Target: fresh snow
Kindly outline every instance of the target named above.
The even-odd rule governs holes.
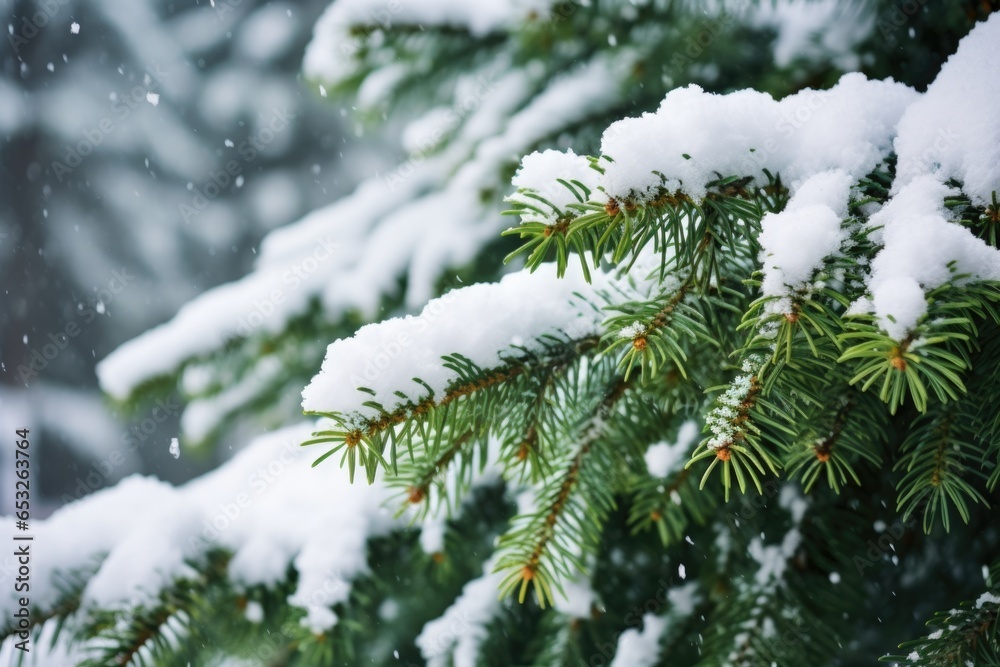
[[[569,617],[587,620],[591,618],[593,613],[593,608],[596,603],[596,595],[589,582],[580,576],[561,582],[562,592],[554,591],[554,608],[560,613]]]
[[[658,663],[660,655],[660,640],[669,623],[666,618],[652,614],[645,614],[643,618],[643,626],[642,630],[631,628],[623,632],[618,642],[618,647],[610,667],[653,667]]]
[[[172,320],[122,345],[98,365],[97,372],[103,390],[122,400],[145,381],[172,373],[186,361],[223,348],[232,339],[260,333],[275,335],[283,331],[289,320],[306,312],[312,300],[318,298],[328,319],[334,322],[347,312],[358,311],[368,320],[377,318],[384,298],[397,292],[400,276],[406,276],[408,309],[417,309],[433,297],[443,266],[459,266],[471,262],[486,244],[494,241],[506,222],[495,206],[482,203],[478,192],[492,185],[506,165],[561,128],[616,104],[620,95],[614,85],[620,69],[628,66],[628,58],[610,62],[598,59],[561,76],[533,98],[523,71],[496,78],[473,110],[464,117],[448,149],[417,162],[407,162],[390,175],[365,181],[350,195],[270,234],[263,242],[256,269],[240,280],[212,289],[185,305]]]
[[[448,517],[446,513],[442,512],[438,512],[425,518],[420,524],[420,531],[419,542],[423,551],[428,554],[436,554],[443,553],[445,548],[445,538]]]
[[[491,558],[484,564],[482,576],[467,583],[459,596],[441,617],[427,623],[417,638],[416,643],[429,667],[475,667],[479,662],[479,648],[487,637],[489,623],[503,610],[497,592],[504,575],[493,572],[495,563]]]
[[[262,605],[256,601],[249,601],[246,606],[245,613],[245,618],[252,623],[261,623],[264,618],[264,611]]]
[[[314,453],[299,446],[318,427],[312,422],[289,427],[255,440],[226,465],[180,487],[136,475],[57,511],[48,519],[33,523],[37,551],[33,553],[32,602],[42,613],[50,612],[59,598],[57,573],[100,566],[83,593],[83,606],[107,608],[147,604],[175,578],[191,573],[185,559],[201,557],[209,547],[217,546],[233,552],[228,575],[238,586],[272,585],[284,580],[290,564],[299,572],[298,586],[289,602],[308,611],[307,623],[314,632],[321,632],[337,621],[328,607],[347,598],[353,579],[367,571],[367,542],[371,538],[406,526],[383,506],[392,494],[383,484],[351,485],[347,476],[335,468],[325,471],[309,467]],[[17,604],[12,589],[0,592],[0,613],[10,618]],[[3,518],[0,531],[7,539],[14,530],[13,518]]]
[[[573,212],[568,205],[581,203],[570,188],[558,181],[562,180],[573,186],[584,200],[600,197],[601,193],[597,191],[599,173],[591,168],[589,160],[585,157],[576,155],[571,149],[565,152],[552,149],[530,154],[523,159],[520,167],[511,182],[519,191],[507,197],[507,201],[525,204],[534,207],[549,208],[546,204],[520,190],[522,188],[532,189],[535,195],[539,196],[557,209],[557,215]],[[535,212],[529,208],[522,215],[522,220],[529,221],[551,222],[551,218]],[[574,181],[583,185],[590,191],[590,196],[576,185]]]
[[[953,279],[956,274],[966,274],[965,280],[1000,280],[1000,253],[956,222],[943,204],[943,199],[960,192],[943,184],[951,178],[960,182],[963,191],[976,204],[985,205],[1000,188],[1000,115],[986,111],[1000,107],[1000,57],[994,45],[1000,40],[1000,20],[995,14],[967,35],[924,95],[910,105],[902,117],[894,144],[898,159],[892,199],[869,219],[873,239],[883,246],[872,262],[868,284],[869,297],[852,305],[852,312],[873,312],[888,336],[901,341],[912,331],[927,311],[925,292]]]
[[[989,592],[984,592],[976,601],[976,608],[981,609],[986,605],[1000,605],[1000,595]]]
[[[700,430],[697,422],[689,419],[682,424],[677,434],[675,443],[661,442],[649,446],[645,454],[645,460],[649,474],[653,477],[665,477],[683,465],[689,452],[690,447],[698,438]]]
[[[762,290],[765,295],[783,297],[805,288],[825,257],[835,254],[847,236],[846,230],[842,229],[842,222],[847,216],[847,205],[853,178],[841,169],[821,172],[807,179],[799,188],[781,212],[765,214],[761,221],[762,230],[759,239],[764,276]],[[779,301],[779,310],[784,305]]]
[[[614,122],[602,135],[603,175],[588,175],[581,157],[549,151],[528,156],[514,180],[514,201],[529,201],[528,191],[555,198],[559,209],[569,202],[570,191],[560,192],[552,174],[575,174],[603,193],[591,198],[648,201],[662,189],[681,190],[696,200],[707,195],[708,182],[727,175],[751,176],[760,184],[765,169],[782,177],[793,195],[784,210],[764,215],[760,237],[764,295],[780,297],[768,307],[775,313],[788,307],[791,295],[810,291],[810,281],[826,257],[836,254],[849,235],[844,225],[852,186],[896,151],[899,165],[891,202],[869,218],[873,241],[882,245],[867,278],[868,295],[854,303],[846,314],[874,313],[885,333],[898,340],[906,338],[926,312],[925,292],[953,279],[948,265],[973,280],[1000,280],[1000,254],[953,220],[943,206],[942,198],[959,193],[944,183],[955,179],[975,204],[985,205],[1000,188],[1000,115],[991,112],[1000,106],[1000,19],[995,14],[967,35],[924,95],[891,80],[872,82],[859,73],[846,74],[828,91],[805,90],[778,101],[763,93],[747,89],[724,95],[707,93],[695,85],[670,91],[656,112]],[[556,217],[526,210],[523,220],[554,223]]]
[[[504,365],[502,357],[521,355],[516,345],[537,353],[543,349],[537,339],[543,335],[560,333],[574,340],[600,333],[603,313],[595,307],[597,291],[606,279],[596,273],[594,285],[588,285],[575,264],[563,279],[557,277],[555,264],[545,264],[534,273],[523,271],[505,276],[499,283],[474,285],[456,290],[429,302],[420,315],[396,318],[363,327],[353,336],[330,344],[320,372],[303,391],[303,408],[308,412],[354,414],[364,417],[375,417],[379,411],[362,403],[373,399],[389,411],[405,401],[397,392],[416,402],[426,397],[427,390],[412,378],[423,380],[439,398],[459,376],[442,364],[443,355],[461,354],[484,370]],[[374,391],[374,396],[356,390],[363,386]]]
[[[953,279],[949,265],[977,280],[1000,280],[1000,254],[954,220],[942,200],[961,191],[982,205],[1000,185],[1000,90],[1000,21],[995,14],[966,37],[924,95],[898,83],[847,74],[829,91],[806,90],[779,101],[751,90],[715,96],[694,85],[671,91],[656,112],[616,122],[602,136],[603,176],[575,153],[546,150],[526,156],[514,179],[513,201],[529,202],[532,189],[563,212],[577,199],[556,178],[581,180],[598,202],[607,197],[647,200],[662,186],[700,198],[718,175],[780,173],[793,194],[785,210],[764,216],[760,240],[765,294],[782,297],[808,288],[817,269],[842,246],[851,187],[895,150],[900,161],[892,199],[868,219],[873,241],[880,246],[867,278],[868,295],[850,310],[874,313],[889,336],[902,340],[926,314],[926,291]],[[334,317],[355,307],[371,317],[401,276],[408,278],[407,306],[426,302],[444,264],[468,261],[499,229],[499,216],[484,213],[477,192],[513,159],[561,127],[613,103],[616,68],[600,60],[568,74],[528,104],[532,77],[521,72],[499,80],[474,113],[453,126],[446,106],[413,122],[404,134],[407,147],[417,154],[436,146],[422,138],[452,132],[459,139],[397,181],[368,180],[350,196],[267,238],[256,271],[241,281],[212,291],[183,309],[173,321],[122,347],[98,368],[103,386],[114,396],[126,397],[138,384],[253,331],[278,332],[316,297]],[[179,488],[136,476],[37,522],[32,600],[43,612],[56,604],[55,573],[101,564],[84,592],[84,607],[142,604],[170,581],[189,572],[185,560],[203,553],[206,540],[233,551],[229,575],[243,586],[277,583],[292,564],[300,571],[298,588],[289,601],[307,611],[306,626],[319,634],[338,621],[330,606],[347,598],[354,578],[366,572],[367,539],[405,525],[382,507],[389,494],[382,484],[350,487],[344,474],[311,470],[299,444],[317,427],[310,422],[258,439],[224,467]],[[458,377],[440,363],[443,355],[458,353],[487,369],[525,348],[539,351],[538,336],[560,333],[572,338],[601,334],[602,313],[593,306],[607,276],[588,286],[576,270],[559,280],[550,264],[533,273],[515,272],[496,284],[460,288],[428,303],[420,315],[391,319],[329,345],[322,369],[302,394],[305,410],[373,417],[363,385],[388,409],[426,394],[419,377],[440,397]],[[353,23],[405,22],[463,27],[476,34],[500,30],[540,2],[507,0],[484,10],[452,0],[388,6],[374,0],[345,0],[327,10],[307,57],[307,72],[334,82],[345,70],[336,53],[336,32]],[[503,609],[495,594],[500,577],[490,561],[441,618],[426,625],[417,643],[430,664],[474,665],[489,622]],[[207,413],[220,413],[253,397],[254,388],[273,380],[266,362],[244,381],[184,413],[185,434],[199,436],[214,427]],[[777,544],[754,539],[749,553],[760,565],[755,581],[762,589],[778,586],[801,537],[795,527]],[[667,617],[646,616],[643,630],[624,633],[613,665],[653,664]],[[750,360],[708,420],[713,448],[727,443],[728,424],[749,389],[757,360]],[[645,457],[650,475],[663,477],[676,467],[699,432],[695,422],[683,424],[675,442],[651,445]],[[594,593],[583,583],[570,581],[559,611],[578,617],[590,612]],[[424,522],[420,543],[429,552],[443,548],[443,513]],[[783,490],[780,502],[798,526],[807,507],[801,498]],[[9,593],[0,594],[0,613],[9,614],[16,604]],[[372,101],[390,81],[370,80]],[[455,233],[472,219],[480,222],[472,233]],[[13,520],[3,519],[2,532],[13,533]],[[529,211],[524,219],[550,221]],[[978,604],[998,602],[987,593]],[[247,618],[261,615],[248,605]]]
[[[245,375],[216,394],[191,400],[185,408],[181,417],[181,428],[185,439],[195,443],[201,443],[212,433],[237,409],[267,393],[282,376],[285,370],[280,359],[274,355],[262,356]]]
[[[35,547],[32,551],[31,603],[37,610],[51,611],[59,599],[56,573],[88,568],[104,554],[113,550],[142,528],[146,521],[174,499],[174,489],[167,484],[151,478],[131,476],[119,482],[113,489],[100,491],[59,509],[46,520],[31,522]],[[0,591],[0,613],[8,619],[15,610],[17,597],[11,585]],[[0,521],[0,535],[9,545],[15,532],[14,517],[3,517]],[[139,553],[136,561],[123,574],[123,579],[130,579],[130,573],[146,568],[149,554]],[[154,570],[140,582],[146,590],[155,588],[159,583]],[[125,584],[119,592],[126,600],[133,591]]]
[[[760,370],[764,360],[760,355],[752,355],[743,361],[740,374],[735,377],[726,390],[717,400],[717,405],[706,417],[705,421],[712,435],[706,443],[708,447],[717,450],[730,445],[736,432],[734,421],[740,413],[741,407],[750,391],[753,385],[754,378]]]
[[[854,312],[873,312],[888,335],[901,341],[927,311],[924,291],[937,287],[952,279],[954,275],[947,265],[953,262],[956,274],[968,274],[972,280],[1000,280],[1000,251],[989,246],[965,227],[953,221],[953,216],[944,208],[943,199],[958,192],[943,184],[933,175],[924,175],[910,182],[879,211],[871,216],[868,223],[874,230],[873,238],[883,246],[872,262],[868,285],[872,300],[855,305]]]
[[[615,655],[611,663],[611,667],[651,667],[661,663],[660,656],[661,639],[671,630],[671,624],[691,615],[694,611],[699,599],[698,586],[694,581],[666,591],[667,602],[665,614],[661,616],[649,613],[642,617],[643,629],[630,628],[623,632],[619,639]]]
[[[778,544],[765,544],[762,536],[755,537],[748,546],[748,554],[759,564],[754,576],[757,586],[762,590],[771,590],[785,584],[783,578],[789,561],[801,544],[802,536],[799,528],[808,509],[808,503],[796,486],[784,485],[779,495],[778,505],[791,514],[792,526]]]
[[[893,186],[894,192],[899,192],[907,185],[924,174],[932,173],[943,182],[953,178],[962,183],[963,190],[979,206],[989,202],[994,191],[1000,192],[1000,56],[1000,15],[994,13],[985,21],[979,24],[960,42],[957,52],[946,61],[938,75],[925,94],[908,108],[899,124],[899,134],[895,141],[895,148],[898,158],[896,181]]]
[[[615,122],[604,132],[600,152],[615,161],[602,164],[606,170],[600,181],[609,197],[647,201],[662,187],[672,190],[681,189],[696,200],[707,194],[707,184],[723,175],[747,175],[762,181],[764,168],[778,174],[793,188],[817,172],[839,169],[858,178],[869,172],[888,155],[900,116],[919,95],[909,87],[892,81],[871,81],[858,73],[849,73],[828,91],[806,89],[776,102],[769,94],[746,89],[724,95],[707,93],[695,84],[670,91],[656,112]]]
[[[955,274],[967,274],[972,280],[1000,280],[1000,251],[989,246],[955,221],[943,204],[943,198],[959,193],[944,182],[956,178],[974,203],[985,204],[1000,187],[1000,116],[994,111],[1000,107],[1000,55],[995,47],[1000,40],[1000,18],[994,14],[962,40],[955,55],[949,58],[927,92],[904,113],[895,145],[899,158],[893,198],[868,220],[875,240],[884,246],[873,261],[868,285],[870,297],[853,304],[852,313],[873,312],[888,336],[902,341],[928,311],[924,292],[944,284],[954,277],[948,265],[954,263]]]
[[[757,585],[763,588],[770,585],[776,586],[781,583],[789,560],[794,554],[801,542],[801,534],[794,528],[787,533],[780,544],[765,545],[760,537],[755,537],[748,546],[748,554],[759,564],[754,576]]]

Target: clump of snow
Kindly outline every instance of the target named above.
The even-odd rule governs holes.
[[[607,169],[600,182],[611,198],[647,200],[663,187],[669,190],[681,189],[697,200],[707,193],[707,184],[722,175],[752,176],[760,180],[764,169],[780,174],[793,188],[819,171],[841,170],[857,178],[869,172],[890,153],[897,124],[907,106],[917,98],[915,90],[891,80],[871,81],[859,73],[849,73],[828,91],[807,89],[778,101],[765,93],[747,89],[723,95],[707,93],[695,84],[670,91],[656,112],[614,122],[603,134],[601,152],[615,161],[601,165]]]
[[[556,591],[554,598],[554,608],[561,614],[574,618],[587,619],[591,617],[596,599],[596,595],[588,581],[578,577],[561,582],[562,593]]]
[[[331,343],[321,369],[303,392],[303,408],[308,412],[354,414],[364,417],[375,417],[379,411],[362,403],[373,399],[389,410],[404,402],[397,391],[416,401],[425,397],[427,389],[412,380],[419,377],[439,397],[459,376],[441,362],[444,355],[461,354],[485,370],[503,365],[502,355],[521,356],[515,345],[537,352],[544,350],[537,339],[545,334],[560,334],[576,339],[599,334],[603,315],[595,306],[598,290],[606,280],[601,274],[594,275],[594,284],[587,284],[578,268],[558,279],[555,264],[544,265],[533,274],[524,271],[505,276],[499,283],[474,285],[456,290],[429,302],[420,315],[397,318],[362,327],[353,337]],[[356,390],[361,386],[374,390],[374,396]]]
[[[658,663],[660,652],[660,640],[667,627],[668,623],[666,618],[652,614],[645,614],[643,618],[643,626],[642,630],[631,628],[622,633],[611,667],[652,667]]]
[[[995,605],[1000,605],[1000,595],[989,592],[984,592],[976,601],[976,609],[982,609],[986,604]]]
[[[783,486],[780,491],[778,501],[781,508],[787,510],[791,515],[792,520],[794,524],[800,525],[808,509],[808,503],[806,499],[802,494],[797,486],[789,484]]]
[[[336,625],[339,619],[337,615],[330,607],[319,604],[314,604],[304,603],[307,612],[306,616],[299,622],[302,626],[307,628],[314,634],[319,636]],[[301,601],[293,600],[290,596],[289,601],[298,606],[303,606]],[[342,599],[335,599],[334,602],[342,602]]]
[[[398,85],[404,81],[408,73],[407,67],[400,63],[391,63],[371,71],[358,86],[357,99],[362,108],[373,108],[389,100]]]
[[[383,484],[354,486],[336,470],[327,475],[310,467],[313,453],[299,446],[317,426],[308,422],[258,438],[225,465],[183,486],[173,487],[157,480],[135,476],[55,512],[50,518],[33,524],[37,549],[33,556],[32,603],[43,612],[50,612],[59,599],[57,574],[100,565],[84,591],[82,606],[108,608],[146,604],[177,577],[192,574],[186,560],[203,556],[208,548],[219,547],[232,552],[228,575],[239,586],[269,585],[284,580],[290,565],[299,572],[298,585],[289,602],[306,610],[313,630],[320,632],[337,620],[328,607],[347,598],[353,578],[367,571],[367,540],[406,525],[383,507],[392,494]],[[12,589],[0,592],[0,613],[9,616],[17,605]],[[4,518],[0,530],[8,538],[15,531],[12,518]]]
[[[648,613],[643,616],[643,630],[631,628],[621,634],[611,667],[652,667],[660,663],[661,643],[664,636],[671,630],[674,623],[692,614],[699,600],[696,583],[692,582],[666,591],[667,601],[667,610],[663,617]]]
[[[648,328],[645,323],[637,321],[630,324],[622,328],[617,334],[617,338],[622,339],[633,339],[645,334]]]
[[[245,618],[252,623],[261,623],[264,618],[264,611],[262,605],[256,601],[248,601],[245,611]]]
[[[760,253],[764,276],[762,292],[770,296],[786,296],[806,286],[825,257],[834,254],[848,235],[841,223],[847,216],[847,205],[853,178],[841,169],[821,172],[807,179],[800,187],[781,212],[765,214],[761,220]]]
[[[683,423],[678,432],[675,443],[662,442],[649,446],[645,454],[645,460],[649,474],[654,477],[665,477],[678,468],[678,464],[685,459],[690,447],[697,440],[699,433],[699,423],[691,419]]]
[[[958,180],[966,194],[978,205],[986,205],[994,191],[1000,190],[1000,103],[1000,17],[994,13],[962,39],[956,53],[949,58],[925,94],[908,108],[899,124],[895,147],[898,158],[896,179],[892,191],[897,192],[924,174],[932,173],[942,182],[952,179]]]
[[[784,485],[779,496],[779,506],[790,513],[793,526],[784,536],[780,543],[765,545],[761,536],[755,537],[748,546],[748,553],[757,563],[759,567],[754,577],[757,585],[762,589],[769,590],[784,585],[784,577],[789,561],[800,546],[802,538],[799,528],[808,508],[808,504],[797,488],[791,485]]]
[[[972,234],[970,230],[953,221],[943,202],[944,198],[958,192],[942,183],[933,175],[924,175],[907,184],[882,209],[871,216],[868,223],[873,229],[872,238],[883,246],[872,262],[868,286],[871,299],[856,305],[853,312],[874,312],[881,326],[890,337],[900,341],[914,328],[927,311],[925,292],[953,279],[955,274],[968,274],[970,280],[1000,280],[1000,252]],[[948,267],[953,264],[954,272]]]
[[[183,391],[189,395],[196,395],[201,394],[209,390],[216,381],[216,372],[209,364],[203,364],[193,363],[186,366],[180,378],[180,383]]]
[[[441,512],[429,517],[421,523],[419,540],[422,550],[428,554],[443,553],[445,545],[445,537],[448,517],[445,513]]]
[[[158,106],[159,102],[159,94],[151,92],[147,92],[146,97],[147,102],[154,106]]]
[[[519,191],[507,197],[507,201],[525,204],[534,207],[547,208],[544,203],[522,191],[527,190],[543,198],[555,207],[557,216],[570,212],[569,205],[581,202],[570,188],[558,181],[562,180],[570,184],[584,201],[599,197],[601,193],[597,192],[599,172],[591,168],[588,158],[576,155],[571,149],[565,152],[550,149],[530,154],[523,159],[520,167],[511,182]],[[531,221],[550,222],[551,215],[543,215],[527,208],[522,215],[522,220]],[[587,188],[588,192],[576,185],[574,181],[580,183]]]
[[[1000,57],[995,46],[1000,38],[1000,19],[994,14],[967,35],[924,95],[910,106],[899,123],[899,133],[895,141],[898,161],[892,199],[869,219],[873,239],[884,246],[872,262],[867,296],[854,303],[848,313],[874,313],[882,329],[892,338],[903,341],[927,312],[925,292],[953,279],[954,274],[968,274],[968,280],[1000,280],[1000,253],[954,221],[942,200],[959,192],[943,183],[954,178],[974,203],[985,204],[1000,187],[1000,117],[994,112],[1000,103]]]
[[[440,145],[442,139],[458,125],[459,119],[456,113],[452,108],[445,106],[440,106],[429,110],[422,116],[408,124],[404,130],[401,139],[404,149],[411,153],[419,153],[431,151]]]
[[[180,455],[180,445],[178,440],[176,437],[171,439],[169,448],[169,452],[174,459],[179,459]]]
[[[73,34],[79,34],[80,30],[80,24],[74,21],[73,23],[72,21],[70,28],[70,32]]]
[[[58,579],[53,574],[88,568],[103,555],[127,540],[164,506],[173,501],[175,491],[170,485],[155,479],[131,475],[112,488],[99,491],[61,508],[45,520],[31,522],[36,549],[32,550],[31,602],[37,609],[51,610],[59,600]],[[0,593],[0,611],[6,619],[17,609],[17,598],[13,586],[5,586]],[[9,545],[15,532],[14,517],[3,517],[0,521],[0,537]],[[146,558],[141,558],[126,571],[143,568]],[[126,599],[133,592],[126,589],[121,592]]]
[[[487,625],[503,610],[497,592],[504,574],[493,572],[494,564],[492,558],[484,566],[482,576],[467,583],[464,587],[461,594],[442,616],[426,624],[417,638],[416,643],[429,667],[475,667],[479,662],[479,649],[487,637],[488,632]]]
[[[925,293],[962,273],[974,281],[1000,278],[1000,254],[953,221],[943,207],[942,198],[958,193],[941,184],[955,178],[975,203],[985,204],[1000,187],[1000,116],[990,111],[1000,105],[1000,56],[994,46],[1000,36],[1000,20],[994,15],[970,32],[924,96],[893,80],[871,81],[857,73],[847,74],[829,91],[805,90],[778,101],[763,93],[747,90],[716,96],[694,85],[670,91],[656,112],[615,122],[603,134],[601,152],[613,161],[602,163],[606,172],[592,183],[608,197],[645,202],[664,189],[681,190],[696,199],[706,196],[708,184],[722,175],[752,176],[759,181],[764,170],[781,175],[793,194],[785,210],[763,216],[761,237],[764,295],[781,297],[768,306],[775,313],[787,308],[791,293],[810,290],[810,281],[825,257],[835,254],[848,237],[844,225],[851,186],[897,150],[899,159],[893,200],[870,218],[874,240],[884,246],[871,265],[868,295],[852,305],[847,314],[873,312],[887,334],[901,341],[926,312]],[[552,194],[555,179],[550,172],[557,167],[583,169],[581,158],[567,152],[561,160],[550,151],[529,157],[513,185]],[[523,220],[553,222],[557,217],[526,210]],[[568,190],[556,207],[570,203]]]

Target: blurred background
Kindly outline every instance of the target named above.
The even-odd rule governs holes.
[[[263,234],[335,199],[383,166],[371,141],[359,142],[360,128],[350,127],[346,112],[308,88],[300,74],[303,52],[317,17],[328,3],[265,2],[260,0],[0,0],[6,20],[0,81],[0,411],[3,431],[29,427],[32,436],[35,515],[39,519],[61,504],[139,471],[178,483],[214,466],[235,445],[222,442],[210,457],[172,457],[168,450],[177,430],[180,405],[167,400],[126,415],[101,396],[94,365],[123,342],[170,318],[182,304],[209,288],[248,273]],[[0,497],[0,514],[11,514],[13,493]]]

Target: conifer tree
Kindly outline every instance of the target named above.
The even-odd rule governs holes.
[[[126,345],[100,366],[101,381],[112,397],[135,402],[172,386],[186,395],[198,434],[251,418],[255,407],[301,388],[307,422],[288,424],[256,439],[221,468],[179,489],[140,476],[65,508],[39,527],[31,633],[59,659],[87,664],[504,665],[847,665],[881,659],[899,665],[1000,665],[1000,531],[993,506],[1000,477],[1000,115],[1000,20],[988,4],[736,3],[708,16],[694,3],[407,3],[337,0],[319,22],[304,67],[324,96],[355,95],[362,113],[401,122],[407,155],[398,169],[362,185],[352,196],[269,237],[253,275],[194,301],[170,323]],[[5,651],[18,639],[9,623]]]

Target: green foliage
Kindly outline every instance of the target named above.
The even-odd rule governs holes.
[[[336,443],[315,461],[315,465],[342,450],[341,465],[346,462],[353,481],[356,465],[361,464],[366,470],[369,482],[373,481],[379,465],[398,471],[399,446],[404,444],[412,462],[415,441],[425,450],[425,455],[435,459],[456,440],[471,444],[462,448],[457,460],[465,462],[475,443],[485,447],[485,439],[499,431],[503,421],[500,416],[520,404],[539,409],[551,392],[570,388],[571,382],[561,384],[572,364],[578,364],[581,353],[595,346],[593,339],[571,340],[553,334],[538,342],[542,347],[541,354],[521,347],[522,355],[508,360],[505,366],[485,370],[459,354],[442,359],[442,365],[456,373],[457,378],[442,396],[436,396],[431,388],[418,378],[413,379],[428,392],[416,402],[401,394],[406,403],[391,410],[372,400],[363,404],[379,412],[376,418],[361,418],[353,414],[315,413],[332,421],[336,425],[332,429],[316,431],[314,438],[303,445]],[[506,459],[521,454],[520,444],[513,450],[516,438],[507,438]],[[374,394],[369,388],[359,386],[359,391]],[[388,449],[391,465],[382,457]],[[527,430],[514,435],[527,437]],[[545,416],[538,413],[538,422]],[[454,454],[446,462],[454,460]]]
[[[319,447],[316,464],[328,459],[373,482],[378,474],[398,491],[397,509],[419,522],[444,511],[449,517],[443,553],[423,554],[411,530],[369,543],[370,573],[354,581],[348,601],[331,606],[341,621],[327,636],[314,636],[286,600],[298,578],[294,568],[276,585],[242,590],[226,578],[224,551],[190,563],[194,575],[165,587],[154,604],[139,609],[79,611],[82,584],[67,587],[52,622],[64,620],[76,639],[104,642],[93,664],[210,664],[224,655],[253,660],[266,632],[280,638],[266,664],[420,664],[415,638],[426,622],[440,616],[492,554],[500,581],[498,614],[483,626],[482,665],[577,665],[609,662],[623,635],[665,618],[668,626],[657,640],[661,665],[860,664],[919,631],[912,618],[934,616],[931,635],[900,645],[906,655],[885,658],[903,664],[997,664],[996,569],[982,592],[975,571],[1000,549],[992,495],[1000,481],[1000,286],[958,276],[927,294],[928,311],[903,341],[888,337],[872,316],[850,314],[878,248],[864,221],[888,200],[895,167],[892,157],[859,182],[842,225],[850,239],[785,300],[761,295],[760,219],[788,204],[780,173],[719,174],[702,200],[665,188],[651,197],[614,199],[565,178],[552,185],[569,189],[575,201],[562,209],[535,191],[522,191],[510,214],[532,213],[484,251],[462,274],[488,281],[501,271],[499,257],[532,271],[552,260],[561,274],[578,262],[587,276],[610,270],[618,279],[597,305],[606,315],[602,334],[574,340],[554,331],[531,349],[515,348],[489,369],[454,353],[440,360],[457,378],[439,395],[419,377],[398,404],[365,403],[374,416],[328,411],[308,445]],[[726,17],[711,25],[687,2],[612,3],[602,1],[560,4],[557,16],[532,18],[502,34],[472,35],[456,27],[358,24],[357,71],[330,89],[353,93],[368,74],[394,62],[404,69],[390,100],[365,112],[370,118],[450,105],[456,77],[502,62],[526,75],[524,107],[561,71],[615,52],[608,37],[631,46],[635,60],[601,110],[569,127],[555,127],[539,146],[574,145],[599,172],[616,156],[597,155],[597,138],[609,121],[655,108],[666,89],[692,81],[719,92],[750,86],[779,95],[834,82],[840,70],[830,62],[801,62],[782,71],[760,45],[764,31]],[[209,401],[267,359],[278,359],[283,372],[251,400],[234,406],[215,432],[226,430],[251,408],[273,405],[319,366],[323,342],[349,335],[363,322],[357,314],[328,317],[316,302],[308,315],[279,331],[257,334],[185,365],[209,372],[214,381],[188,396]],[[938,51],[897,35],[861,47],[862,68],[924,85],[984,4],[926,5],[910,19],[918,34],[934,38]],[[944,202],[959,222],[996,248],[997,195],[979,209],[961,195]],[[645,459],[650,447],[676,441],[680,425],[693,420],[705,436],[681,447],[663,476],[653,476]],[[581,581],[594,590],[590,613],[574,616],[558,609],[564,591]],[[498,209],[515,161],[498,166],[496,186],[478,193],[484,207]],[[712,42],[699,57],[683,56],[686,40],[711,27]],[[263,624],[245,618],[249,601],[263,606]],[[875,21],[884,21],[896,6],[885,1],[875,5]],[[385,312],[403,311],[399,295],[385,294]],[[459,126],[426,154],[449,150]],[[500,476],[494,485],[479,484],[487,465]]]
[[[934,630],[924,637],[905,642],[899,645],[905,654],[884,656],[881,660],[908,667],[931,666],[1000,665],[1000,572],[1000,564],[994,566],[987,582],[987,589],[976,601],[963,601],[959,606],[948,611],[937,612],[926,625]]]
[[[984,481],[988,476],[976,466],[981,455],[975,433],[968,428],[975,424],[969,400],[936,405],[933,412],[921,416],[915,421],[900,448],[900,455],[894,470],[904,473],[897,486],[899,493],[897,505],[905,521],[914,513],[922,513],[924,530],[929,533],[938,519],[946,531],[950,530],[952,508],[956,511],[965,523],[969,522],[970,515],[969,502],[990,506],[983,494],[969,480]]]
[[[515,517],[500,540],[497,568],[504,576],[500,591],[524,602],[530,589],[543,608],[558,599],[561,584],[601,567],[603,539],[622,510],[633,537],[653,533],[667,549],[677,549],[695,533],[714,535],[723,595],[707,600],[713,630],[706,635],[699,665],[775,662],[835,654],[850,625],[832,621],[836,612],[864,602],[857,584],[844,596],[848,554],[866,552],[854,542],[832,555],[821,546],[833,531],[858,531],[857,520],[830,520],[812,510],[792,509],[793,526],[769,538],[743,534],[738,518],[722,531],[717,512],[735,497],[766,496],[778,475],[786,475],[814,494],[832,491],[819,503],[830,512],[856,501],[854,492],[891,466],[900,473],[895,489],[901,522],[920,514],[928,534],[939,519],[948,532],[953,511],[968,525],[987,504],[984,486],[997,484],[986,452],[997,453],[979,434],[995,413],[982,413],[982,400],[969,393],[970,382],[982,381],[985,393],[996,394],[993,378],[981,379],[984,335],[996,331],[998,286],[960,276],[928,293],[928,312],[902,342],[885,335],[872,315],[849,315],[849,306],[864,295],[867,267],[879,248],[864,223],[873,205],[885,204],[894,175],[893,158],[860,181],[843,224],[850,240],[786,301],[760,296],[759,224],[765,213],[781,211],[789,198],[780,174],[721,174],[701,200],[665,188],[645,198],[611,198],[575,180],[559,179],[551,185],[569,190],[572,203],[561,207],[537,191],[521,190],[506,214],[523,218],[503,235],[520,243],[506,258],[532,271],[552,260],[561,276],[576,261],[590,280],[593,270],[613,267],[631,288],[611,288],[606,295],[604,334],[599,340],[557,341],[541,355],[511,359],[502,368],[480,369],[455,356],[441,362],[460,377],[443,397],[430,393],[395,410],[369,403],[381,417],[359,421],[349,415],[327,414],[341,426],[316,438],[348,451],[360,445],[369,477],[388,451],[392,481],[422,513],[431,507],[428,497],[454,508],[486,457],[491,440],[499,442],[502,475],[511,485],[531,483],[538,495],[532,509]],[[649,476],[641,456],[681,416],[696,418],[709,434],[663,479]],[[582,628],[553,621],[543,659],[568,664],[581,661]],[[945,205],[993,246],[992,207],[979,210],[958,196]],[[591,167],[601,173],[614,156],[590,156]],[[809,627],[808,641],[781,642]],[[705,486],[718,471],[723,493]],[[399,443],[405,444],[410,459],[396,457]],[[541,39],[561,39],[559,30]]]
[[[971,367],[970,354],[977,344],[978,325],[987,315],[997,322],[998,312],[994,303],[1000,299],[996,283],[956,286],[951,282],[932,290],[928,295],[929,309],[917,328],[904,341],[896,341],[879,331],[868,316],[848,325],[852,330],[840,336],[841,340],[854,342],[838,361],[859,360],[850,383],[861,383],[862,390],[867,390],[880,380],[879,398],[888,403],[893,414],[910,396],[919,412],[926,412],[930,395],[941,401],[955,400],[966,391],[961,376]]]

